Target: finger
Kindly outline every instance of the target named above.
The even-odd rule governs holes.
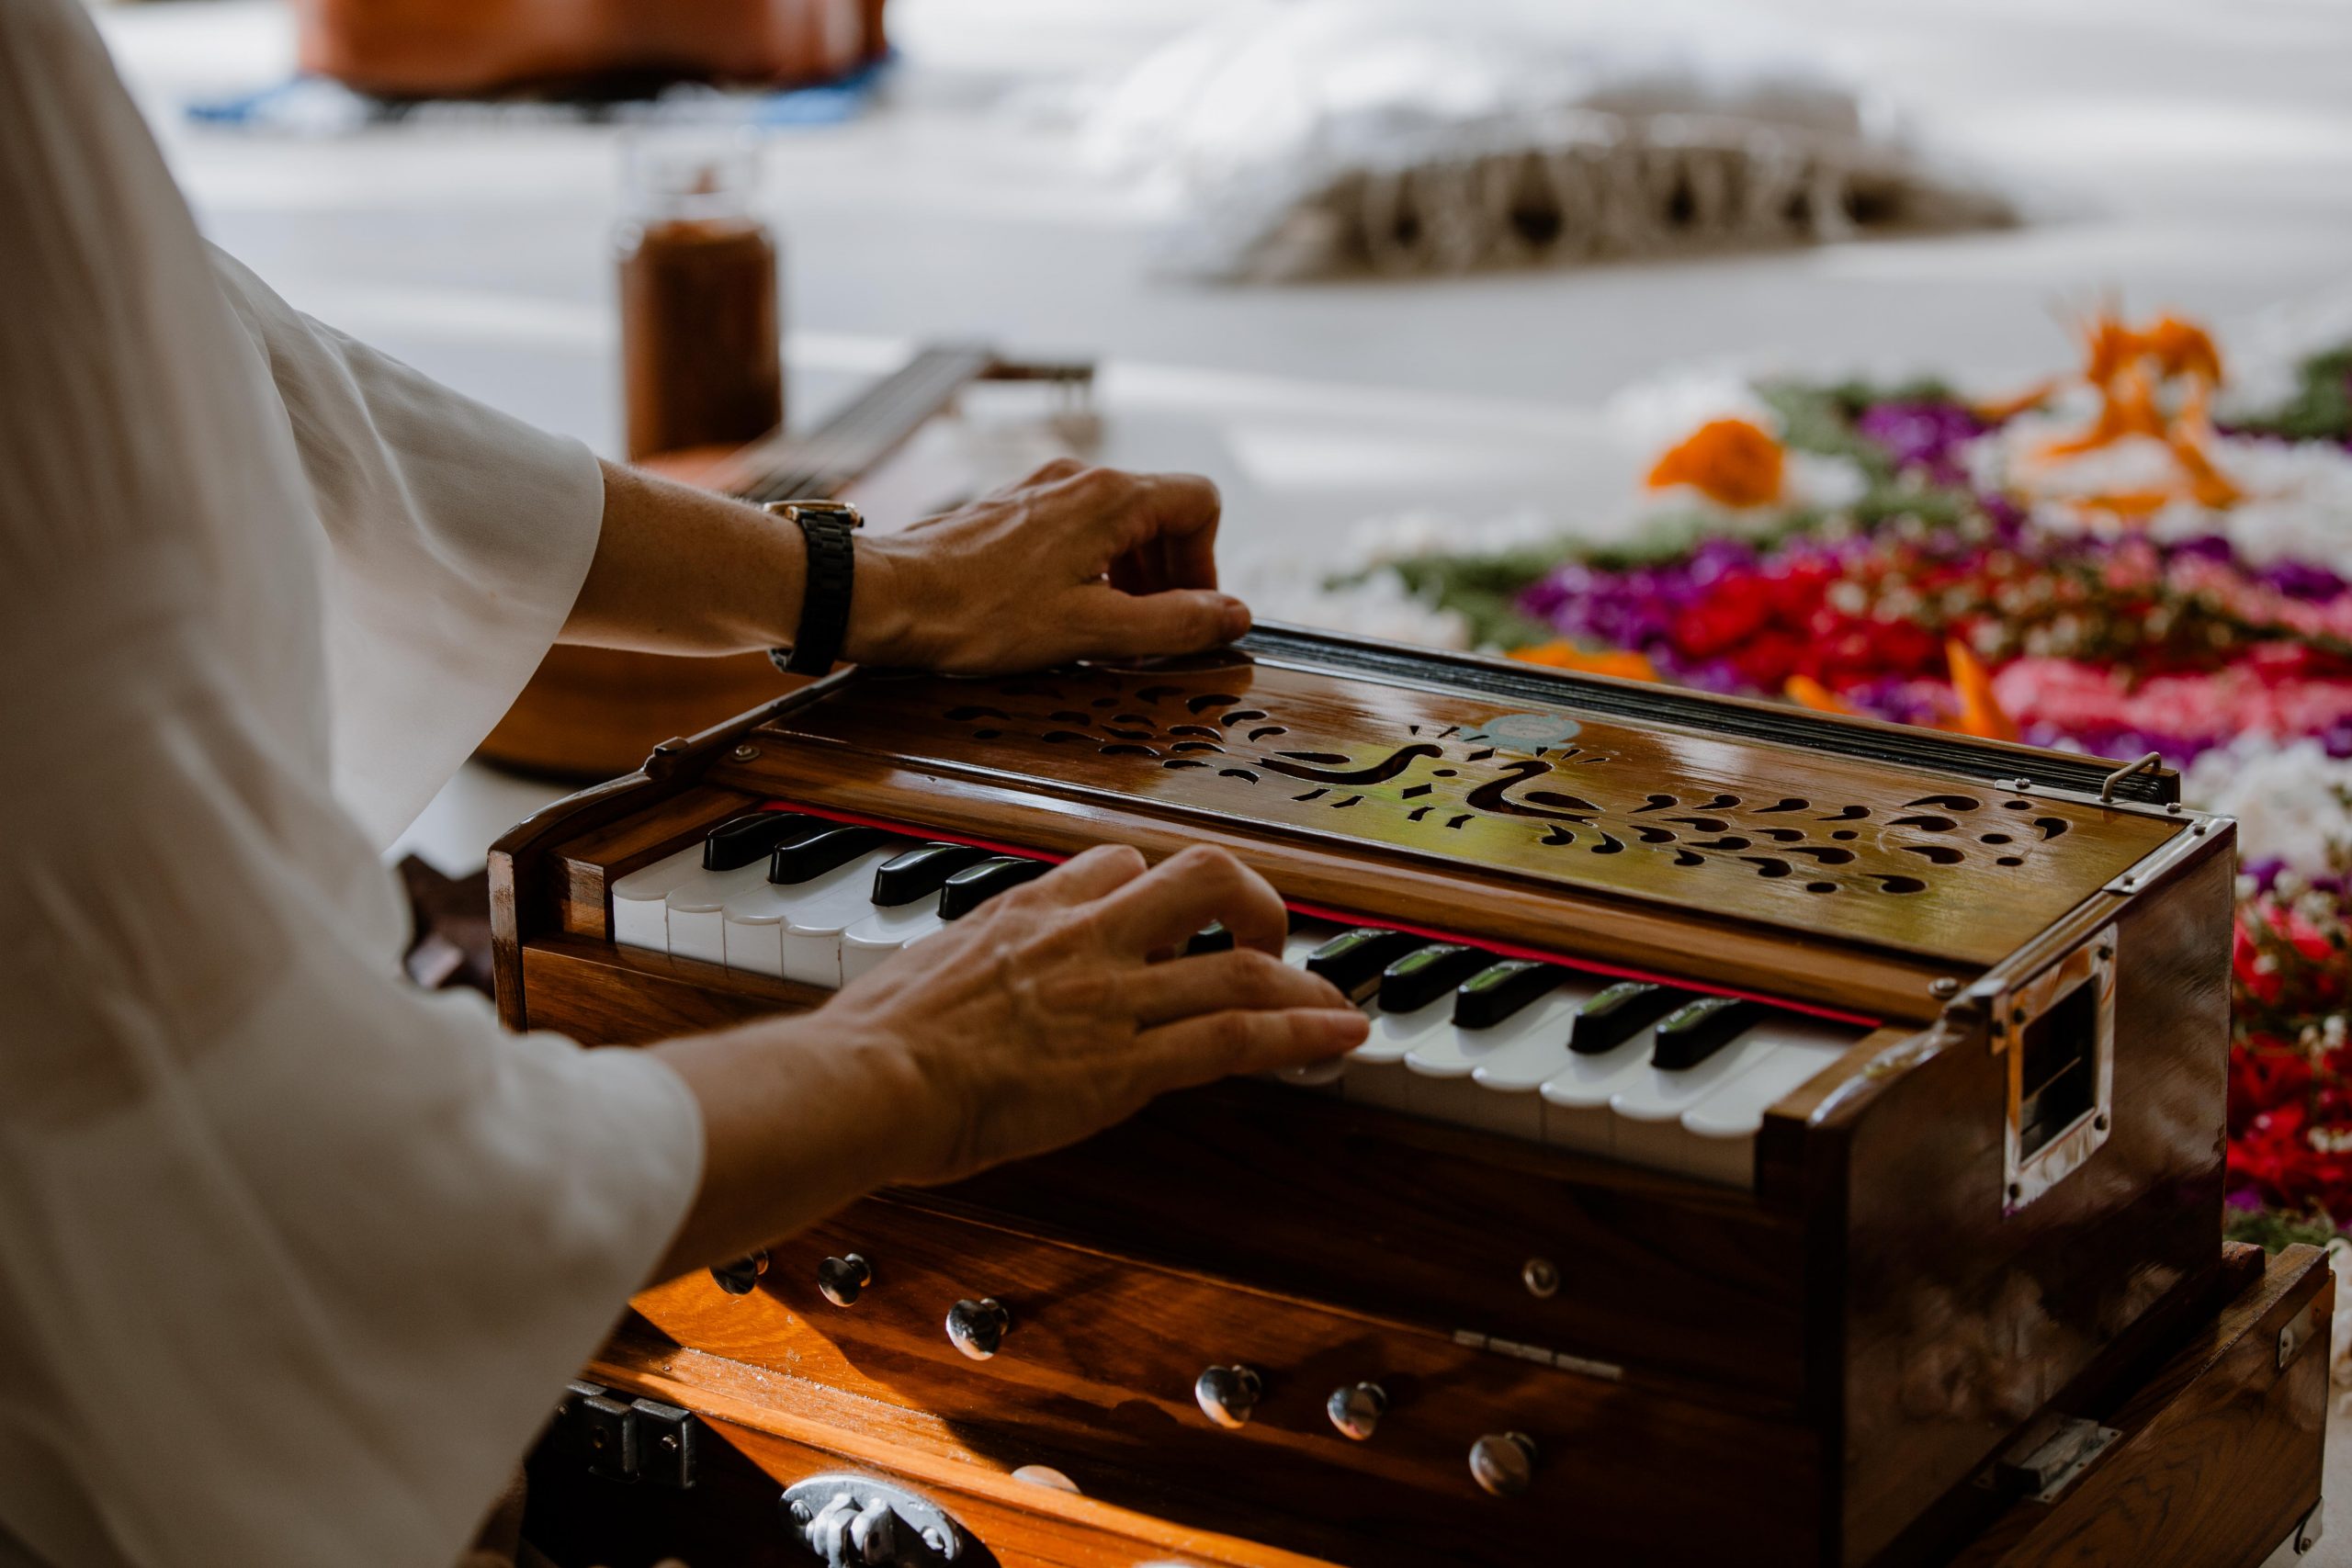
[[[1184,474],[1150,474],[1134,476],[1126,536],[1121,557],[1125,567],[1114,564],[1114,583],[1124,575],[1131,581],[1129,591],[1154,592],[1170,589],[1214,589],[1217,583],[1215,547],[1222,501],[1215,484],[1202,476]]]
[[[1204,928],[1221,921],[1232,933],[1237,946],[1278,954],[1287,933],[1288,918],[1278,895],[1263,878],[1223,850],[1197,846],[1182,852],[1104,897],[1100,908],[1106,933],[1118,950],[1141,954],[1177,946]]]
[[[1250,612],[1239,599],[1210,590],[1182,590],[1134,594],[1105,582],[1075,589],[1066,604],[1065,622],[1072,629],[1079,657],[1132,657],[1197,652],[1227,643],[1247,633],[1251,624]]]
[[[1086,469],[1087,465],[1073,457],[1065,456],[1053,458],[1043,464],[1023,478],[996,493],[1002,494],[1055,484],[1067,479]]]
[[[1147,1075],[1161,1091],[1208,1082],[1222,1077],[1312,1066],[1328,1061],[1363,1043],[1368,1032],[1370,1020],[1354,1009],[1291,1009],[1273,1011],[1227,1010],[1201,1015],[1144,1032],[1136,1040]]]
[[[1142,854],[1131,846],[1113,844],[1092,847],[1023,886],[1035,891],[1035,896],[1064,907],[1093,902],[1144,875],[1148,865]]]
[[[1238,948],[1220,953],[1184,957],[1151,966],[1128,982],[1128,996],[1139,1024],[1149,1028],[1204,1014],[1225,1010],[1339,1010],[1349,1006],[1344,997],[1329,982],[1262,951]]]

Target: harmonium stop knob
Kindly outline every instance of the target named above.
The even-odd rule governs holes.
[[[1250,1368],[1238,1364],[1230,1366],[1211,1366],[1199,1374],[1194,1386],[1195,1402],[1213,1423],[1231,1430],[1247,1425],[1262,1391],[1261,1378]]]
[[[1379,1421],[1385,1413],[1388,1402],[1384,1390],[1375,1383],[1361,1382],[1334,1390],[1326,1402],[1327,1414],[1334,1427],[1343,1436],[1356,1441],[1369,1440],[1374,1435]]]
[[[854,1304],[873,1280],[872,1269],[866,1259],[857,1253],[851,1253],[843,1257],[828,1256],[820,1264],[817,1271],[820,1292],[834,1306],[845,1308]]]
[[[1524,1493],[1532,1483],[1536,1458],[1536,1446],[1529,1436],[1517,1432],[1484,1435],[1474,1443],[1469,1453],[1469,1468],[1480,1489],[1498,1497],[1515,1497]]]
[[[769,1265],[769,1257],[763,1249],[727,1263],[711,1266],[708,1272],[719,1288],[729,1295],[741,1296],[752,1292]]]
[[[974,1359],[989,1359],[999,1349],[1009,1323],[1009,1312],[992,1297],[977,1301],[967,1299],[956,1302],[947,1314],[945,1323],[947,1337],[961,1353]]]

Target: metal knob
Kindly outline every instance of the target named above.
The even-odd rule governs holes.
[[[844,1257],[827,1257],[820,1264],[817,1271],[820,1292],[833,1305],[845,1308],[854,1304],[872,1280],[872,1269],[861,1254],[852,1253]]]
[[[711,1267],[708,1271],[721,1290],[731,1295],[741,1296],[751,1292],[769,1265],[769,1255],[763,1249],[729,1263]]]
[[[1248,1423],[1262,1390],[1261,1380],[1252,1369],[1238,1365],[1209,1367],[1197,1377],[1193,1390],[1198,1405],[1208,1418],[1224,1428],[1238,1428]]]
[[[1335,1389],[1327,1400],[1327,1413],[1333,1426],[1344,1437],[1360,1441],[1371,1438],[1388,1404],[1385,1391],[1375,1383],[1365,1382]]]
[[[988,1359],[997,1353],[1010,1321],[1006,1309],[993,1298],[957,1301],[945,1317],[947,1337],[959,1351],[974,1359]]]
[[[1525,1492],[1532,1482],[1536,1460],[1536,1448],[1532,1439],[1521,1432],[1482,1435],[1471,1447],[1468,1468],[1480,1488],[1498,1497],[1514,1497]]]

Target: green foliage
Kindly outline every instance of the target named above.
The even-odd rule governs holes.
[[[2225,1223],[2225,1239],[2259,1245],[2272,1254],[2290,1245],[2305,1244],[2324,1247],[2339,1234],[2338,1226],[2321,1210],[2300,1215],[2274,1210],[2230,1210]]]
[[[2352,344],[2308,358],[2298,367],[2298,390],[2274,409],[2233,423],[2237,430],[2300,441],[2352,439]]]
[[[1843,388],[1816,386],[1794,381],[1769,381],[1756,384],[1757,394],[1781,419],[1781,444],[1793,450],[1848,458],[1860,465],[1874,488],[1894,479],[1894,464],[1883,449],[1854,430],[1854,421],[1863,404],[1849,400],[1862,392],[1858,384]]]
[[[1565,540],[1548,547],[1532,547],[1492,556],[1430,556],[1408,558],[1377,570],[1393,570],[1413,596],[1433,606],[1461,614],[1469,625],[1472,647],[1511,649],[1549,640],[1550,634],[1542,625],[1520,614],[1515,607],[1516,597],[1527,586],[1572,554],[1574,546]]]

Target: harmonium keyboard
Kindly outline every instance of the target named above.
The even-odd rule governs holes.
[[[492,855],[500,1004],[509,1023],[629,1043],[808,1007],[996,895],[1092,844],[1222,845],[1268,877],[1295,912],[1287,958],[1328,976],[1371,1015],[1369,1039],[1329,1069],[1182,1092],[1082,1145],[934,1190],[883,1191],[749,1259],[651,1288],[562,1405],[531,1461],[533,1539],[562,1562],[1280,1565],[1983,1562],[2251,1563],[2316,1529],[2329,1277],[2308,1248],[2265,1258],[2221,1240],[2234,828],[2181,806],[2170,773],[1781,707],[1277,627],[1193,660],[980,680],[849,671],[694,739],[524,823]]]

